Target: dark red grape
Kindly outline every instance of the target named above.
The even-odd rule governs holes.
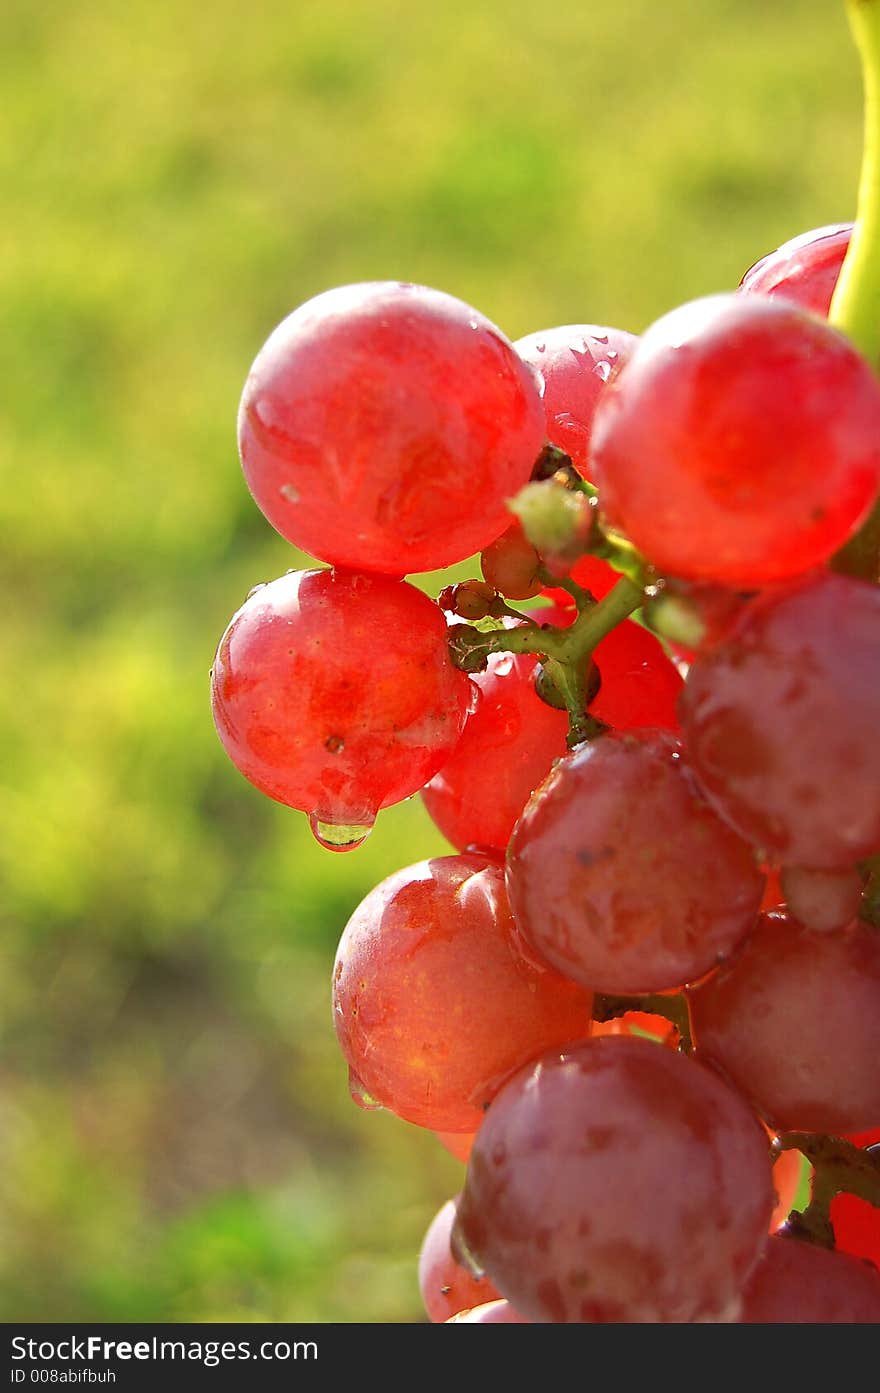
[[[880,588],[847,577],[824,573],[751,603],[722,642],[698,657],[691,667],[679,706],[690,760],[707,795],[728,822],[773,860],[785,864],[833,870],[847,868],[880,847],[880,741],[877,737],[880,697]]]
[[[472,691],[469,681],[450,661],[444,615],[428,597],[405,582],[341,571],[293,572],[255,589],[231,621],[219,645],[212,672],[212,702],[216,727],[228,754],[244,776],[270,797],[311,814],[316,832],[326,844],[343,846],[364,839],[379,809],[406,798],[421,788],[450,755],[461,734]]]
[[[740,1291],[763,1249],[773,1204],[768,1138],[744,1102],[709,1070],[668,1048],[639,1039],[602,1038],[546,1055],[513,1078],[492,1103],[474,1146],[452,1242],[485,1272],[527,1320],[544,1322],[682,1322],[737,1319]]]
[[[276,529],[292,543],[332,564],[396,575],[431,570],[465,559],[489,544],[510,523],[505,501],[526,483],[544,440],[543,411],[535,380],[502,333],[482,315],[456,298],[421,286],[389,282],[352,285],[329,291],[299,307],[278,326],[259,353],[245,385],[239,415],[239,444],[246,480],[260,508]]]
[[[731,295],[709,297],[671,312],[646,332],[621,372],[602,395],[594,419],[591,464],[605,514],[661,572],[748,588],[795,575],[829,558],[862,524],[880,487],[880,383],[872,369],[842,334],[783,300]]]
[[[858,921],[841,933],[811,933],[781,911],[764,914],[757,929],[731,963],[690,992],[693,1033],[699,1057],[715,1065],[739,1088],[768,1123],[779,1130],[812,1131],[842,1134],[880,1125],[880,934]]]
[[[355,1089],[409,1121],[434,1130],[475,1132],[482,1122],[484,1109],[509,1075],[543,1050],[590,1034],[591,994],[558,974],[527,961],[520,952],[499,863],[479,854],[433,859],[397,872],[373,889],[351,917],[340,942],[333,978],[334,1021],[340,1044],[352,1072]]]
[[[665,732],[646,731],[624,736],[608,735],[578,748],[559,762],[529,803],[512,836],[508,851],[507,883],[517,924],[526,941],[557,969],[597,990],[629,994],[673,988],[697,979],[732,952],[757,919],[764,884],[749,847],[720,820],[700,796],[675,739]]]
[[[873,1268],[850,1257],[780,1233],[768,1239],[764,1257],[753,1273],[744,1294],[740,1323],[880,1323],[880,1276]]]

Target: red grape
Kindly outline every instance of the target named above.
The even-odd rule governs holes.
[[[521,358],[535,370],[542,385],[547,438],[549,442],[565,452],[582,475],[590,477],[589,450],[593,416],[603,388],[613,374],[629,356],[638,341],[636,337],[627,331],[591,325],[566,325],[534,333],[516,341],[514,346]]]
[[[474,1146],[452,1242],[492,1279],[527,1320],[559,1322],[665,1322],[736,1319],[740,1290],[763,1249],[773,1203],[767,1136],[743,1101],[710,1071],[684,1056],[642,1039],[603,1038],[546,1055],[512,1079],[492,1103]]]
[[[728,822],[772,859],[786,864],[834,870],[847,868],[880,847],[880,742],[877,738],[880,683],[880,589],[851,578],[827,573],[812,577],[778,594],[753,600],[723,641],[695,659],[679,707],[691,762],[709,798]]]
[[[733,961],[690,993],[693,1033],[699,1056],[717,1066],[744,1093],[767,1122],[779,1130],[812,1131],[840,1134],[880,1125],[880,935],[858,921],[840,934],[810,933],[786,914],[774,911],[763,916],[757,929]]]
[[[658,730],[623,736],[608,735],[579,747],[558,763],[528,805],[512,836],[508,851],[507,883],[517,924],[526,941],[559,971],[597,990],[630,994],[676,987],[700,977],[733,950],[756,921],[764,883],[748,846],[733,833],[700,797],[674,737]]]
[[[860,525],[880,488],[880,383],[869,365],[839,332],[783,300],[727,295],[698,300],[670,313],[649,329],[599,402],[594,422],[591,464],[606,515],[658,569],[679,576],[749,587],[795,575],[830,557]]]
[[[449,1318],[447,1323],[529,1323],[519,1316],[510,1303],[505,1300],[499,1300],[483,1304],[466,1311],[461,1312]]]
[[[554,760],[566,753],[567,714],[548,705],[536,694],[534,681],[538,661],[530,655],[496,654],[490,657],[487,670],[472,677],[482,696],[455,751],[423,792],[424,803],[434,822],[453,845],[461,849],[473,844],[504,851],[514,825],[534,789],[546,776]]]
[[[555,973],[528,962],[519,950],[500,864],[480,854],[433,859],[397,872],[373,889],[351,917],[340,942],[334,973],[334,1018],[339,1041],[358,1088],[407,1120],[435,1130],[473,1132],[481,1125],[484,1109],[509,1074],[544,1050],[590,1034],[591,994]]]
[[[462,730],[472,690],[468,679],[450,663],[444,614],[429,598],[403,581],[339,571],[293,572],[255,589],[231,621],[219,645],[212,672],[212,700],[216,726],[227,753],[246,778],[271,797],[309,813],[324,842],[351,843],[365,836],[379,809],[412,795],[435,773],[454,748]]]
[[[787,242],[752,266],[742,279],[739,292],[746,295],[780,296],[822,317],[827,317],[836,283],[849,246],[852,223],[827,226],[804,233]]]
[[[337,565],[397,575],[441,568],[478,552],[502,532],[510,519],[505,500],[526,483],[544,440],[543,410],[534,377],[499,330],[482,315],[454,297],[420,286],[389,282],[353,285],[329,291],[299,307],[278,326],[259,353],[244,388],[239,417],[239,444],[246,480],[262,512],[285,538],[312,554]]]
[[[768,1239],[764,1257],[753,1273],[744,1293],[741,1323],[880,1323],[880,1276],[874,1269],[840,1252],[834,1252],[780,1233]]]
[[[456,1201],[450,1200],[439,1210],[428,1229],[420,1253],[418,1269],[419,1288],[425,1309],[432,1323],[442,1323],[451,1316],[497,1299],[500,1295],[488,1279],[475,1277],[471,1272],[456,1261],[450,1249],[450,1237],[456,1214]]]

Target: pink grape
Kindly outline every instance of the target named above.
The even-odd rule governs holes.
[[[880,742],[877,738],[880,683],[880,588],[843,576],[821,573],[752,602],[722,641],[699,656],[691,666],[679,707],[690,760],[705,792],[722,816],[770,859],[784,864],[842,871],[880,847]]]
[[[880,933],[857,921],[843,933],[812,933],[784,913],[773,911],[763,916],[756,930],[732,962],[690,992],[693,1033],[699,1057],[715,1065],[748,1098],[765,1120],[777,1130],[814,1131],[839,1135],[880,1125]]]
[[[767,1136],[743,1101],[709,1070],[670,1049],[644,1040],[604,1037],[550,1053],[518,1073],[495,1098],[475,1142],[452,1242],[484,1271],[528,1322],[682,1322],[737,1319],[741,1289],[762,1252],[774,1204]]]
[[[559,971],[602,992],[631,994],[673,988],[699,978],[735,949],[756,921],[765,884],[748,846],[717,817],[699,793],[675,738],[664,732],[648,730],[623,736],[607,735],[579,747],[560,761],[530,801],[515,828],[508,848],[507,883],[514,914],[525,941]]]
[[[357,1090],[411,1122],[438,1131],[474,1132],[480,1126],[486,1106],[511,1073],[546,1049],[590,1034],[592,994],[550,969],[544,969],[523,957],[505,892],[503,869],[497,860],[477,854],[430,859],[395,873],[370,892],[349,920],[338,949],[333,980],[334,1024]]]

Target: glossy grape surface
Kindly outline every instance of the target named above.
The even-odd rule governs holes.
[[[598,403],[593,428],[591,463],[605,515],[662,573],[749,588],[795,575],[829,558],[863,522],[880,487],[880,380],[842,334],[783,300],[731,295],[708,297],[671,312],[648,330]]]
[[[314,815],[321,824],[370,827],[379,809],[413,795],[447,759],[458,741],[471,697],[470,681],[449,662],[445,616],[423,593],[402,581],[335,570],[293,572],[254,590],[231,621],[220,642],[212,672],[212,702],[216,727],[226,751],[244,776],[270,797]]]
[[[859,923],[835,934],[810,932],[782,912],[764,914],[756,930],[733,961],[690,993],[693,1033],[699,1056],[719,1068],[776,1130],[813,1131],[839,1135],[880,1125],[880,934]]]
[[[486,856],[468,855],[433,859],[399,871],[371,891],[349,921],[339,946],[333,977],[334,1022],[341,1047],[360,1090],[405,1119],[434,1130],[475,1132],[482,1122],[484,1109],[510,1073],[547,1048],[589,1035],[591,994],[550,969],[544,970],[522,957],[506,897],[502,865]]]
[[[697,979],[733,951],[756,922],[764,885],[749,847],[716,816],[699,794],[674,737],[664,732],[647,731],[625,736],[608,735],[579,747],[559,762],[528,805],[510,840],[507,863],[507,886],[519,928],[527,942],[562,973],[604,992],[634,993],[672,988]]]
[[[689,757],[704,789],[724,818],[770,858],[784,864],[833,870],[847,868],[880,847],[880,695],[880,588],[846,577],[823,573],[751,603],[723,641],[694,660],[679,706]]]
[[[638,341],[637,337],[626,331],[594,325],[565,325],[534,333],[517,340],[514,346],[520,356],[537,373],[541,386],[548,442],[565,452],[582,475],[590,479],[589,452],[593,418],[598,401],[607,382],[627,359]]]
[[[506,500],[526,483],[544,441],[543,410],[534,378],[502,333],[482,315],[456,298],[422,286],[382,281],[332,289],[299,307],[276,328],[256,358],[244,389],[239,415],[239,444],[245,477],[259,507],[277,530],[292,543],[332,564],[400,576],[447,566],[480,551],[509,525]]]
[[[736,1319],[740,1291],[763,1249],[773,1204],[767,1137],[744,1102],[711,1072],[673,1050],[639,1039],[602,1038],[548,1055],[519,1073],[494,1100],[476,1140],[458,1213],[456,1238],[527,1320],[561,1322],[657,1322]]]

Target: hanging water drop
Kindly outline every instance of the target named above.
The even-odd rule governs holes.
[[[374,825],[372,821],[359,824],[335,823],[323,820],[313,812],[309,817],[310,828],[314,837],[322,847],[328,850],[339,852],[354,850],[366,840]]]
[[[349,1069],[348,1081],[351,1098],[357,1106],[367,1111],[377,1111],[382,1110],[383,1105],[376,1100],[365,1088],[353,1070]]]

